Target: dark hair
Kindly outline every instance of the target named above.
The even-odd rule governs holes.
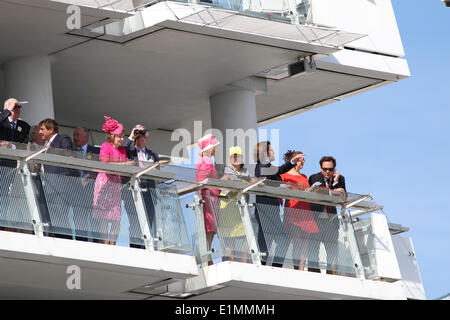
[[[292,150],[288,150],[284,155],[284,159],[285,163],[286,163],[290,162],[293,158],[299,154],[303,154],[303,152],[299,151]]]
[[[49,118],[43,119],[45,120],[40,121],[39,126],[40,128],[43,124],[47,130],[53,129],[54,131],[54,133],[58,133],[59,130],[57,122],[53,119]]]
[[[320,166],[322,167],[323,162],[325,162],[329,161],[333,162],[335,168],[336,166],[336,159],[334,157],[330,156],[325,156],[320,159]]]

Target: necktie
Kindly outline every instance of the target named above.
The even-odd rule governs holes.
[[[11,141],[14,141],[15,135],[15,130],[16,126],[15,122],[10,122],[11,130]]]
[[[141,161],[146,161],[145,155],[144,153],[144,149],[139,149],[138,155],[139,165],[141,168],[145,167],[144,163]]]

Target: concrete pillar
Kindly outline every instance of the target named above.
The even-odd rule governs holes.
[[[54,112],[51,73],[50,59],[47,55],[40,57],[30,57],[14,60],[5,64],[4,69],[5,95],[6,99],[11,98],[15,98],[20,101],[29,101],[29,104],[25,105],[22,110],[21,118],[31,125],[37,124],[42,120],[46,118],[54,118]]]
[[[210,97],[210,103],[212,127],[220,132],[222,136],[218,133],[215,137],[223,143],[220,149],[224,152],[216,152],[216,159],[217,169],[222,171],[224,166],[229,158],[229,148],[236,145],[242,148],[244,155],[244,161],[246,166],[253,176],[254,170],[253,150],[257,142],[258,137],[257,130],[257,119],[255,97],[254,91],[249,89],[237,89],[217,94]]]

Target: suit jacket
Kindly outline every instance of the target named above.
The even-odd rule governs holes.
[[[270,180],[279,181],[281,182],[282,180],[280,175],[287,172],[295,166],[290,162],[285,163],[279,167],[271,165],[271,163],[264,164],[258,161],[255,168],[255,177],[265,177]],[[279,199],[275,198],[268,197],[262,196],[256,196],[256,202],[271,205],[275,207],[280,205]]]
[[[4,109],[0,114],[0,140],[16,142],[23,143],[27,143],[29,135],[30,129],[30,125],[24,121],[19,119],[17,120],[17,124],[15,130],[11,130],[10,123],[8,118],[11,114],[10,110]]]
[[[322,187],[326,188],[326,182],[324,177],[321,172],[320,172],[310,176],[309,180],[309,184],[312,186],[315,182],[320,182]],[[337,211],[335,207],[326,206],[314,204],[311,204],[311,210],[321,212],[326,211],[330,213],[337,213]],[[341,175],[340,174],[337,184],[333,185],[333,180],[332,178],[330,189],[332,190],[340,188],[342,188],[346,191],[345,181],[345,177]]]
[[[10,110],[4,109],[0,114],[0,140],[22,143],[27,143],[30,130],[30,125],[22,120],[18,119],[15,130],[11,130],[10,122],[8,118],[11,114]],[[0,159],[0,166],[9,167],[17,167],[17,161],[8,159]]]
[[[84,172],[81,170],[72,169],[72,175],[78,177],[84,176],[85,172],[87,174],[89,173],[91,176],[96,177],[97,175],[97,173],[93,172],[89,172],[86,171]],[[100,152],[100,148],[92,145],[87,144],[86,153],[89,154],[94,154],[99,155]],[[77,157],[85,159],[81,153],[76,156]],[[73,151],[79,152],[75,146],[74,147]]]
[[[50,150],[47,152],[60,155],[68,155],[68,152],[65,150],[72,150],[73,146],[71,138],[67,135],[58,133],[51,143],[50,146]],[[44,165],[44,171],[47,173],[53,173],[58,174],[71,175],[71,169],[46,165]]]
[[[139,165],[138,151],[133,141],[129,139],[125,139],[127,140],[121,145],[125,147],[126,147],[127,151],[126,151],[128,159],[131,160],[136,161],[136,165]],[[151,150],[147,148],[145,148],[145,153],[146,157],[148,160],[152,160],[155,162],[159,162],[159,155]],[[140,182],[140,184],[142,188],[150,187],[155,189],[155,185],[154,181],[149,180],[145,180]]]

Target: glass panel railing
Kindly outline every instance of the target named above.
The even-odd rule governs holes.
[[[17,168],[17,161],[4,159],[0,159],[0,175],[1,179],[0,188],[0,230],[20,230],[27,233],[32,233],[34,229],[32,224],[33,219],[30,213],[31,211],[27,201],[23,186],[23,176],[19,168]]]
[[[0,147],[0,158],[3,158],[0,173],[3,183],[0,189],[0,227],[21,229],[50,236],[59,236],[70,239],[108,243],[123,243],[128,246],[195,255],[199,264],[204,265],[214,262],[227,260],[279,266],[327,270],[341,274],[354,275],[363,266],[367,276],[367,268],[373,267],[374,262],[365,258],[367,250],[361,247],[362,240],[353,225],[354,217],[378,210],[380,206],[368,200],[370,196],[351,193],[334,193],[322,188],[302,186],[280,182],[199,170],[192,168],[160,164],[146,164],[143,168],[134,162],[118,163],[111,159],[64,150],[35,148],[17,143],[14,147]],[[287,202],[305,204],[305,208],[295,205],[284,207]]]
[[[153,236],[157,244],[157,250],[178,253],[187,253],[192,251],[184,216],[177,190],[175,186],[169,186],[162,183],[155,188],[150,188],[149,198],[153,199],[153,208],[150,204],[146,204],[146,210],[148,221],[151,226]],[[154,214],[154,219],[151,218]]]
[[[191,240],[194,255],[199,266],[206,266],[215,263],[220,262],[222,256],[220,244],[216,235],[212,237],[212,242],[208,241],[206,233],[204,213],[203,208],[204,204],[200,192],[191,192],[181,196],[180,200],[184,215],[190,240]]]
[[[354,223],[355,237],[356,235],[357,242],[361,257],[361,261],[364,269],[365,277],[368,279],[372,279],[376,277],[376,260],[375,256],[374,235],[372,229],[371,220],[366,218],[367,219],[358,219],[358,221]]]
[[[316,211],[320,207],[297,201],[294,207],[282,207],[276,203],[279,199],[257,197],[256,212],[261,236],[258,239],[260,249],[263,254],[262,260],[269,264],[299,269],[321,269],[326,270],[330,273],[335,273],[355,276],[355,258],[351,252],[356,248],[356,244],[350,242],[346,232],[351,232],[337,213],[327,213],[326,209],[322,206],[324,210]]]

